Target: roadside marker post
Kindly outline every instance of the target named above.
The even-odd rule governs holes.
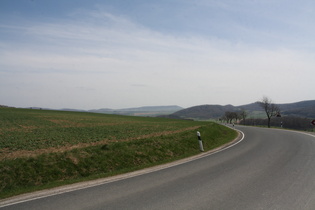
[[[201,139],[201,135],[199,131],[197,131],[197,135],[199,143],[200,151],[204,152],[202,151],[204,151],[203,146],[202,140]]]

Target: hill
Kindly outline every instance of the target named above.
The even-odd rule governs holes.
[[[209,119],[216,119],[222,117],[226,111],[235,112],[243,110],[247,111],[249,116],[257,118],[261,118],[264,114],[263,109],[259,106],[258,101],[250,104],[240,106],[226,105],[225,106],[219,105],[204,105],[196,106],[181,110],[176,112],[172,114],[172,117],[176,116],[181,118],[196,119],[204,120]],[[315,118],[315,100],[311,100],[309,101],[304,101],[293,103],[281,104],[277,104],[279,107],[283,116],[291,116],[307,118]]]
[[[60,109],[56,109],[37,107],[29,107],[29,109],[50,110],[66,111],[79,112],[89,112],[107,114],[125,115],[132,116],[149,116],[153,117],[161,115],[169,115],[173,113],[183,109],[182,107],[174,105],[170,105],[172,106],[147,106],[131,108],[119,109],[112,109],[108,108],[94,109],[88,110],[76,109],[68,108]]]
[[[218,118],[222,116],[223,116],[226,111],[237,111],[237,107],[235,107],[231,105],[222,106],[220,105],[199,105],[201,106],[196,106],[181,110],[176,112],[171,115],[176,116],[183,118],[203,119]]]
[[[101,109],[87,110],[90,112],[100,113],[113,114],[123,115],[140,116],[153,116],[164,115],[168,115],[183,109],[183,108],[179,106],[174,105],[172,106],[146,106],[133,108],[119,109],[109,109],[105,108]]]
[[[309,101],[305,101],[289,104],[279,104],[280,109],[283,110],[282,113],[283,115],[290,116],[300,117],[311,118],[315,118],[315,100],[311,100]]]

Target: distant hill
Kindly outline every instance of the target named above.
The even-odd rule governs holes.
[[[311,100],[307,101],[303,101],[295,103],[289,104],[280,104],[278,105],[282,111],[281,113],[284,115],[291,116],[301,117],[310,118],[315,118],[315,100]]]
[[[91,112],[95,113],[114,114],[120,115],[141,116],[151,116],[153,117],[161,115],[166,115],[166,116],[183,109],[182,107],[174,105],[170,105],[172,106],[147,106],[131,108],[119,109],[110,109],[108,108],[94,109],[89,110],[75,109],[68,108],[60,109],[43,108],[39,107],[29,107],[29,109],[54,110],[64,111],[81,112]],[[0,105],[0,107],[5,107],[7,106]]]
[[[183,109],[183,108],[179,106],[174,105],[172,106],[146,106],[133,108],[119,109],[106,109],[108,108],[99,109],[87,110],[90,112],[100,113],[113,114],[123,115],[140,116],[154,116],[165,115],[169,115],[173,113]]]
[[[258,102],[255,102],[250,104],[238,106],[235,108],[239,109],[243,109],[249,112],[262,111],[263,111],[263,110],[259,104]]]
[[[201,106],[196,106],[181,110],[176,112],[171,115],[176,116],[183,118],[203,119],[218,118],[222,116],[223,116],[226,111],[235,111],[239,110],[235,107],[231,105],[222,106],[220,105],[199,105]]]
[[[239,106],[227,105],[204,105],[194,106],[189,108],[183,109],[182,107],[174,105],[170,106],[146,106],[133,108],[119,109],[110,109],[106,108],[98,109],[87,110],[71,109],[60,109],[58,110],[67,111],[90,112],[122,115],[141,116],[163,117],[181,119],[197,119],[202,120],[213,119],[217,119],[223,116],[226,111],[235,112],[243,110],[246,110],[248,114],[247,118],[265,118],[265,114],[263,109],[259,105],[256,101],[253,103]],[[281,115],[285,116],[289,116],[306,118],[315,119],[315,100],[309,100],[293,103],[277,104],[281,111]],[[52,109],[36,107],[30,107],[30,109],[39,109],[52,110]],[[9,106],[0,105],[0,107],[7,107]]]
[[[226,105],[225,106],[219,105],[204,105],[196,106],[181,110],[176,112],[172,114],[172,117],[186,118],[191,119],[198,119],[202,120],[211,119],[216,119],[222,117],[226,111],[235,112],[243,110],[246,110],[249,116],[255,116],[258,118],[257,116],[264,116],[263,110],[257,102],[249,104],[240,106]],[[281,110],[281,114],[285,116],[291,116],[309,118],[315,118],[315,99],[310,101],[304,101],[293,103],[281,104],[277,104]]]

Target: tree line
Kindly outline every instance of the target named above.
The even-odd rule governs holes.
[[[220,121],[222,121],[228,123],[232,123],[232,121],[234,121],[238,122],[239,120],[243,120],[245,122],[247,116],[247,112],[244,110],[240,110],[242,111],[234,112],[226,111],[224,115],[224,117],[223,115],[221,119],[220,117]]]

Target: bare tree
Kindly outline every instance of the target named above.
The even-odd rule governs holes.
[[[232,112],[226,111],[224,117],[225,118],[227,123],[231,123],[231,122],[233,119]]]
[[[280,115],[280,110],[278,106],[273,103],[271,99],[265,96],[264,96],[260,102],[258,102],[260,105],[264,110],[267,116],[268,120],[268,128],[270,128],[270,122],[272,117]]]
[[[235,118],[236,122],[239,118],[239,117],[238,113],[234,112],[232,112],[226,111],[224,116],[223,117],[225,120],[226,118],[227,123],[232,123],[232,122]]]

